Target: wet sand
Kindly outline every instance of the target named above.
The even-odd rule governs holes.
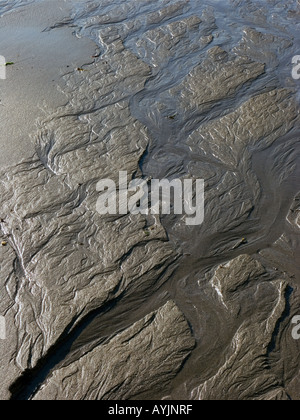
[[[66,103],[66,96],[58,89],[62,75],[79,67],[86,63],[94,61],[91,57],[95,54],[96,45],[87,38],[81,39],[74,37],[72,28],[63,28],[47,31],[50,27],[70,14],[72,7],[72,1],[50,0],[27,5],[4,15],[0,19],[0,54],[4,56],[8,62],[14,62],[15,64],[7,68],[7,79],[1,82],[1,123],[0,144],[1,150],[0,167],[9,166],[17,163],[24,158],[32,156],[35,150],[34,144],[35,126],[38,118],[44,117],[47,108],[54,109]]]
[[[292,56],[299,54],[299,4],[295,1],[229,1],[193,1],[104,0],[99,2],[42,0],[16,9],[1,18],[0,53],[15,64],[9,67],[7,80],[1,82],[1,116],[5,122],[1,134],[2,166],[9,166],[1,174],[1,239],[7,244],[1,248],[1,313],[5,314],[10,333],[7,340],[0,340],[2,399],[162,399],[207,400],[299,399],[299,341],[292,339],[291,322],[300,309],[299,222],[299,83],[291,78]],[[97,182],[105,177],[117,181],[119,170],[127,170],[130,177],[201,178],[206,182],[205,222],[199,227],[187,227],[184,218],[172,215],[159,218],[140,216],[101,216],[96,212]]]

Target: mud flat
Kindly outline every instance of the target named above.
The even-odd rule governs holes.
[[[50,10],[50,2],[14,3],[9,14],[7,4],[3,5],[7,33],[13,38],[16,34],[7,27],[20,18],[25,24],[20,28],[35,39],[36,31],[41,33],[35,58],[40,66],[14,65],[11,75],[19,78],[21,102],[12,96],[8,98],[25,112],[20,120],[10,113],[6,131],[1,134],[5,161],[12,164],[2,172],[0,184],[1,252],[0,315],[5,316],[7,336],[0,344],[1,399],[91,400],[100,399],[141,399],[282,400],[299,399],[299,342],[292,338],[292,317],[300,314],[299,219],[299,106],[296,81],[291,78],[291,68],[282,64],[298,52],[290,22],[297,26],[298,2],[271,2],[267,10],[258,2],[209,2],[200,5],[197,1],[104,0],[100,2],[67,2]],[[182,216],[99,215],[96,210],[98,180],[106,178],[117,181],[120,170],[126,170],[130,177],[203,178],[206,183],[205,223],[198,227],[187,227]],[[35,79],[41,69],[43,45],[53,46],[53,61],[44,59],[49,69],[30,91],[29,85],[22,85],[26,77]],[[24,104],[41,97],[45,99],[42,113]],[[9,161],[9,155],[16,146],[26,159]],[[55,95],[50,81],[59,67],[62,73],[53,78],[62,91]],[[36,13],[39,18],[34,29],[23,29]],[[61,45],[71,49],[70,55],[63,54]],[[47,18],[40,15],[39,10],[48,10]],[[21,119],[24,135],[20,138]]]
[[[34,142],[32,138],[35,133],[35,125],[38,117],[44,117],[47,107],[53,109],[66,103],[66,98],[58,88],[60,78],[62,74],[75,69],[85,63],[93,61],[92,57],[96,50],[95,44],[87,38],[81,39],[74,37],[72,28],[62,28],[56,31],[47,31],[47,28],[66,15],[71,12],[71,1],[50,0],[38,2],[21,2],[7,1],[5,8],[0,2],[0,54],[6,58],[7,62],[14,62],[14,65],[7,67],[7,79],[1,82],[1,125],[2,129],[0,135],[1,152],[0,163],[1,167],[16,164],[25,157],[33,156],[34,150]]]

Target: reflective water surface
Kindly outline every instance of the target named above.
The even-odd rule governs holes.
[[[43,383],[53,369],[69,365],[116,333],[122,331],[172,299],[187,319],[197,345],[164,391],[142,390],[134,398],[163,398],[188,399],[206,395],[199,385],[206,383],[213,388],[209,381],[227,363],[235,364],[230,357],[233,338],[247,323],[260,325],[260,314],[275,301],[271,286],[275,280],[288,278],[289,287],[294,289],[290,303],[290,315],[284,315],[279,334],[272,334],[271,344],[266,343],[268,360],[290,397],[300,399],[295,380],[300,367],[295,361],[298,350],[289,334],[290,316],[299,311],[300,252],[298,208],[294,201],[299,191],[300,163],[299,122],[300,82],[292,78],[292,58],[300,53],[300,6],[298,1],[200,0],[125,0],[79,1],[73,0],[73,15],[46,29],[52,32],[66,26],[74,28],[74,36],[87,37],[94,41],[98,52],[88,65],[84,63],[79,76],[69,73],[61,78],[60,86],[69,98],[68,107],[59,109],[55,120],[50,109],[47,124],[57,120],[57,139],[72,131],[72,123],[66,120],[71,115],[70,104],[76,109],[76,120],[92,128],[86,138],[77,142],[77,127],[73,131],[76,149],[71,140],[44,140],[37,145],[39,159],[57,175],[65,175],[69,187],[78,189],[80,204],[84,201],[96,176],[83,177],[84,164],[75,178],[68,161],[73,152],[105,143],[116,129],[116,140],[124,135],[130,137],[130,128],[121,114],[119,122],[115,105],[125,100],[131,117],[145,128],[148,142],[137,158],[138,167],[133,176],[175,179],[187,177],[206,179],[205,221],[201,227],[187,227],[182,216],[164,216],[161,220],[173,252],[179,256],[173,264],[158,272],[158,286],[146,290],[138,288],[99,310],[93,310],[66,341],[61,356],[49,356],[45,369],[37,372],[37,383]],[[231,303],[230,310],[219,300],[211,282],[215,268],[244,254],[250,255],[266,267],[266,271],[252,289],[242,289]],[[126,147],[114,155],[113,165],[116,171],[126,169]],[[127,51],[138,60],[128,59],[134,76],[126,75],[117,55],[125,48],[123,67],[127,66]],[[0,1],[0,14],[23,5],[24,1]],[[85,165],[98,165],[99,176],[107,173],[108,160],[95,161],[97,153]],[[109,235],[106,252],[123,242],[118,236]],[[22,386],[29,397],[35,389],[35,385],[26,383]],[[256,378],[256,373],[245,367],[245,376]],[[141,66],[137,73],[142,73],[145,81],[137,79],[135,66]],[[246,356],[237,356],[242,366],[247,366]],[[110,76],[111,80],[109,88],[101,81]],[[77,153],[78,162],[90,155]],[[284,363],[284,374],[280,373],[279,363]],[[153,225],[150,217],[146,224]]]

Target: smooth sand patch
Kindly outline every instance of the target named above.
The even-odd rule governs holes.
[[[0,167],[16,164],[22,159],[31,156],[34,152],[35,121],[44,115],[41,106],[45,103],[48,108],[53,109],[66,103],[66,98],[57,88],[63,84],[62,75],[92,61],[96,46],[93,42],[85,38],[79,39],[73,34],[75,29],[67,26],[43,32],[48,27],[70,16],[73,2],[69,0],[44,0],[18,8],[0,19],[0,55],[4,56],[7,62],[14,62],[15,64],[7,67],[7,80],[0,80],[0,120],[1,124],[0,139]]]

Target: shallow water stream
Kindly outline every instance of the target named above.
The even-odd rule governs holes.
[[[35,369],[32,362],[33,378],[25,376],[14,390],[15,398],[28,398],[39,394],[40,387],[53,371],[76,363],[79,358],[109,341],[109,337],[127,329],[153,311],[157,311],[170,300],[174,301],[187,320],[196,345],[164,389],[138,389],[130,398],[157,398],[190,399],[204,395],[195,390],[215,375],[229,361],[235,334],[245,325],[259,323],[263,308],[270,308],[275,300],[271,286],[278,279],[287,280],[294,293],[270,342],[266,342],[268,362],[279,379],[276,385],[282,387],[290,398],[300,399],[297,383],[300,366],[296,361],[298,348],[290,333],[291,316],[300,312],[299,219],[294,200],[299,193],[300,163],[299,123],[300,81],[292,78],[292,58],[300,53],[300,6],[298,1],[269,1],[125,0],[81,1],[73,0],[73,13],[46,30],[58,31],[63,27],[72,27],[76,37],[89,37],[99,52],[75,74],[71,72],[61,78],[60,86],[69,99],[67,105],[57,110],[46,109],[47,115],[39,130],[38,156],[51,175],[61,176],[67,186],[79,194],[75,210],[95,195],[93,190],[97,172],[100,177],[110,171],[126,170],[128,165],[134,176],[172,179],[190,177],[205,179],[206,185],[204,225],[188,228],[182,216],[163,216],[160,221],[167,234],[168,244],[176,256],[171,262],[161,261],[153,263],[156,271],[149,276],[157,279],[154,287],[138,287],[138,276],[130,288],[122,290],[124,280],[107,294],[112,297],[88,310],[88,303],[72,316],[69,334],[64,329],[60,352],[48,350],[60,344],[59,334],[41,354],[43,364]],[[249,255],[266,267],[265,273],[241,290],[227,306],[220,300],[210,281],[217,266],[225,265],[243,254]],[[56,252],[50,236],[62,234],[58,243],[78,238],[87,245],[86,262],[89,252],[98,253],[92,238],[94,230],[89,224],[79,229],[80,218],[72,221],[76,229],[63,232],[59,223],[49,230],[49,237],[23,258],[23,239],[13,230],[14,241],[26,277],[48,275],[45,268],[38,269],[38,255],[45,253],[46,266]],[[145,128],[147,141],[136,153],[134,133],[132,150],[137,164],[126,158],[126,144],[118,151],[118,136],[131,138],[130,130],[138,124]],[[112,248],[125,246],[119,237],[98,228],[104,239],[103,258],[109,260]],[[48,220],[48,208],[62,220],[68,213],[50,202],[35,213],[30,212],[29,220],[43,213],[43,224]],[[103,159],[103,146],[116,131],[116,142],[107,153],[113,156],[112,161]],[[74,279],[79,268],[72,270],[72,254],[66,243],[62,248]],[[24,2],[0,2],[0,13],[6,12]],[[248,367],[246,357],[240,361],[250,382],[257,374]],[[75,286],[63,293],[67,301],[86,285]],[[136,57],[128,59],[129,66],[146,66],[133,72],[132,80],[127,65],[128,53]],[[118,114],[117,104],[128,104],[129,115]],[[271,384],[269,388],[256,391],[256,396],[265,396],[275,386]],[[77,174],[71,167],[87,158]],[[39,229],[38,223],[32,221],[32,228],[24,223],[22,229]],[[132,272],[147,262],[136,259]],[[134,251],[123,256],[120,271]],[[21,198],[15,208],[19,219],[22,206]],[[108,263],[103,275],[108,276],[113,265]],[[145,239],[141,239],[138,248],[146,249]],[[118,54],[125,48],[124,65]],[[164,242],[159,242],[159,254],[164,252]],[[70,207],[73,200],[63,189]],[[257,336],[257,347],[265,339]],[[16,299],[20,303],[25,297],[21,294]],[[108,87],[102,81],[111,78]],[[128,229],[125,220],[120,229]],[[228,373],[228,387],[233,385]],[[61,278],[67,278],[67,267]],[[149,218],[144,226],[154,223]],[[91,171],[86,179],[84,170]],[[46,292],[42,299],[46,306]],[[8,174],[9,183],[14,178]]]

